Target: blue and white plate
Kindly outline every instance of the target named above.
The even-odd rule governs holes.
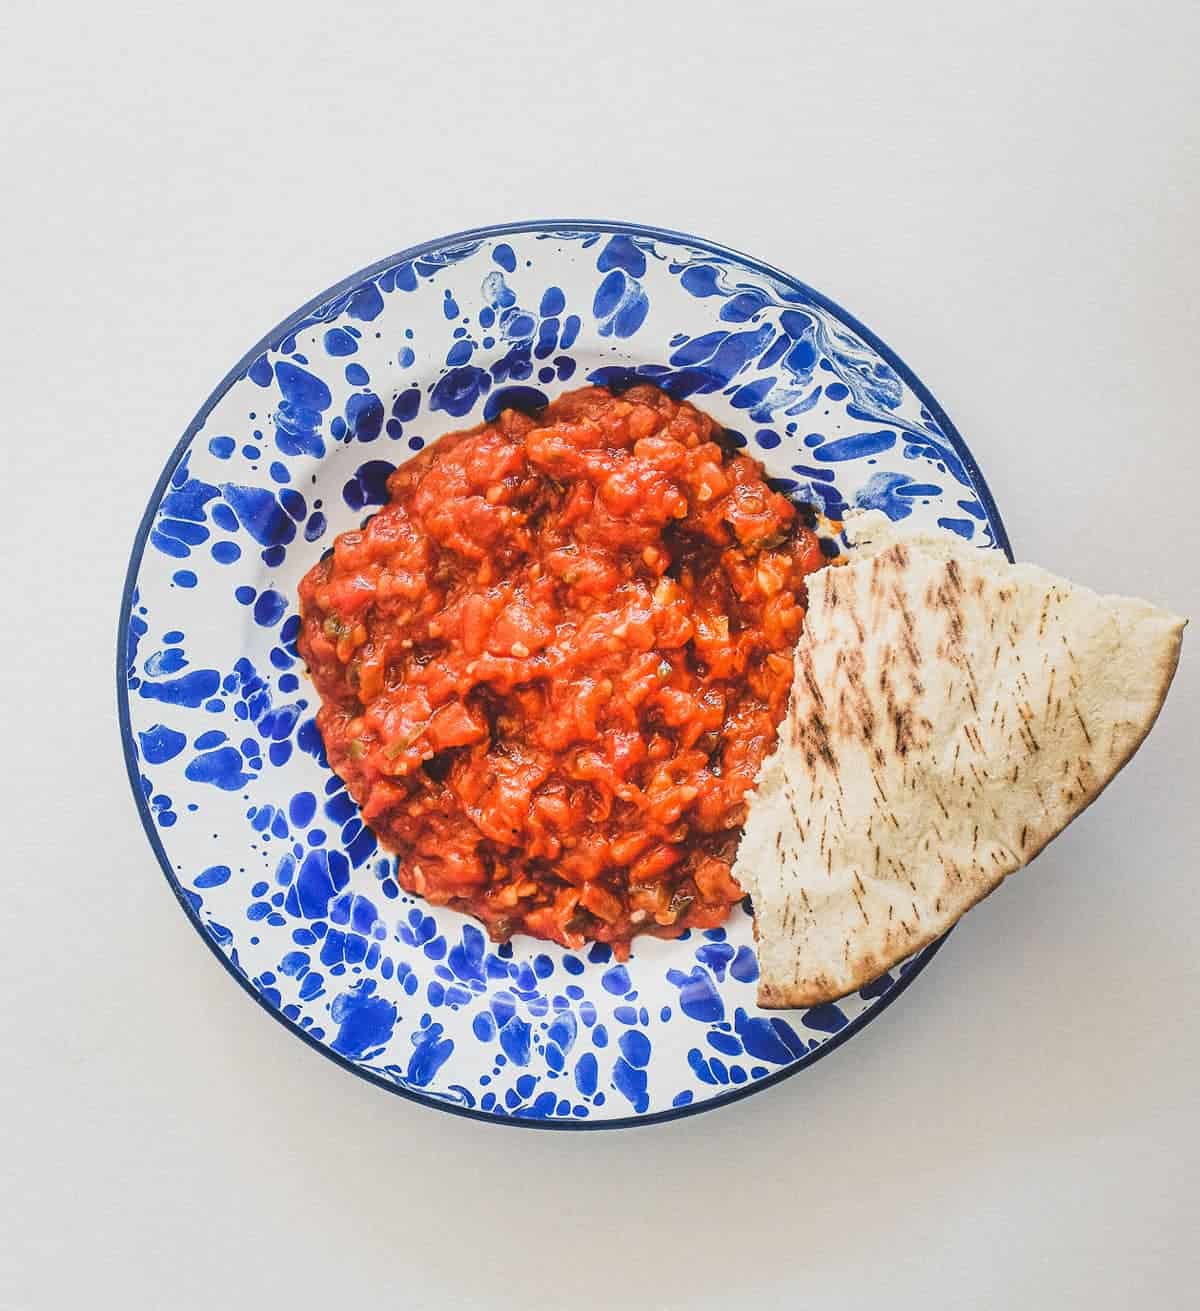
[[[179,902],[221,962],[261,1005],[316,1049],[387,1090],[460,1113],[531,1125],[588,1128],[644,1123],[716,1107],[793,1074],[854,1034],[909,984],[936,946],[839,1004],[780,1014],[757,1010],[750,918],[738,909],[724,928],[669,941],[638,939],[630,961],[617,965],[605,946],[574,952],[522,936],[496,948],[473,920],[406,895],[340,781],[327,767],[313,719],[318,700],[296,655],[297,582],[339,532],[359,524],[383,499],[390,470],[439,435],[587,383],[647,379],[693,401],[727,426],[789,493],[837,515],[854,505],[949,528],[984,549],[1008,549],[1003,527],[976,463],[930,393],[883,342],[826,298],[780,271],[699,238],[626,223],[522,222],[437,239],[384,260],[321,294],[271,332],[218,384],[171,455],[136,536],[121,608],[117,689],[125,756],[145,830]]]

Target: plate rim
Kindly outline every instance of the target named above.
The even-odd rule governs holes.
[[[716,1110],[770,1088],[812,1066],[861,1031],[902,995],[943,945],[952,929],[920,952],[886,996],[786,1068],[702,1101],[650,1113],[593,1120],[526,1119],[458,1105],[388,1081],[329,1048],[293,1023],[259,993],[212,939],[171,866],[140,784],[141,772],[134,752],[127,675],[127,637],[134,592],[149,534],[163,495],[178,464],[216,405],[259,355],[279,344],[315,309],[396,264],[463,242],[557,229],[617,233],[686,244],[710,254],[734,260],[754,272],[778,280],[836,316],[891,366],[927,409],[968,471],[998,546],[1012,562],[1013,556],[1007,531],[986,480],[966,442],[932,393],[895,350],[836,302],[794,276],[751,255],[700,236],[654,225],[616,220],[563,218],[519,220],[455,231],[402,249],[354,272],[308,300],[252,345],[211,391],[172,450],[154,486],[135,535],[121,593],[116,636],[116,683],[118,724],[126,772],[144,832],[168,885],[189,921],[224,969],[265,1012],[320,1054],[361,1079],[416,1104],[490,1124],[553,1131],[599,1131],[649,1126]]]

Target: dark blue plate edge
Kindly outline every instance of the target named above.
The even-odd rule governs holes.
[[[1011,561],[1013,556],[1007,532],[983,474],[948,415],[912,370],[885,342],[832,300],[782,270],[736,250],[690,234],[649,225],[608,220],[561,219],[519,221],[465,230],[409,247],[353,273],[305,303],[256,343],[213,389],[173,449],[151,495],[134,540],[121,596],[116,645],[116,684],[118,719],[125,766],[142,826],[168,884],[188,919],[222,966],[263,1010],[320,1054],[365,1081],[417,1104],[491,1124],[546,1130],[598,1131],[651,1125],[699,1114],[736,1102],[795,1075],[842,1045],[888,1008],[910,985],[944,944],[949,933],[924,949],[886,995],[832,1036],[785,1069],[704,1101],[645,1115],[592,1121],[521,1118],[460,1106],[390,1082],[333,1051],[293,1023],[261,995],[216,944],[186,896],[163,847],[141,787],[140,773],[133,747],[126,670],[127,637],[133,594],[147,539],[161,498],[180,460],[212,410],[233,383],[242,377],[256,358],[291,334],[302,319],[334,298],[400,262],[464,242],[537,231],[582,230],[630,234],[670,242],[680,242],[739,263],[796,290],[834,315],[883,357],[925,405],[969,473],[998,546]]]

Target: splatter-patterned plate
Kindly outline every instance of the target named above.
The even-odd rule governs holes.
[[[583,1128],[642,1123],[719,1106],[800,1070],[858,1030],[903,990],[934,952],[933,946],[848,1000],[797,1013],[757,1010],[750,919],[739,909],[724,928],[671,941],[641,940],[625,965],[600,946],[573,952],[524,937],[495,948],[472,920],[408,896],[324,757],[313,719],[317,699],[295,655],[297,581],[341,530],[357,525],[383,499],[386,474],[435,436],[592,380],[618,384],[640,377],[691,398],[729,427],[791,494],[837,513],[852,504],[948,527],[984,549],[1008,549],[1002,525],[976,464],[929,392],[881,341],[827,299],[782,272],[698,238],[623,223],[528,222],[457,234],[386,259],[321,294],[268,335],[218,384],[170,457],[136,537],[121,609],[117,688],[125,756],[146,833],[181,905],[219,959],[260,1004],[315,1048],[388,1091],[500,1122]]]

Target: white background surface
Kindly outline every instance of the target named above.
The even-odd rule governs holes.
[[[1196,1305],[1200,1216],[1197,906],[1200,839],[1200,633],[1193,629],[1159,728],[1102,802],[964,924],[907,996],[856,1039],[805,1074],[731,1108],[665,1126],[606,1134],[537,1134],[466,1122],[388,1097],[317,1057],[246,1001],[181,916],[138,825],[117,746],[111,656],[121,581],[133,532],[166,455],[213,384],[255,339],[317,290],[405,244],[476,224],[532,215],[630,218],[702,233],[789,269],[834,297],[889,341],[933,389],[979,457],[1020,554],[1087,583],[1199,613],[1197,348],[1200,343],[1200,22],[1191,3],[643,5],[243,4],[8,5],[0,38],[4,594],[0,1011],[0,1308],[488,1307],[1179,1308]]]

